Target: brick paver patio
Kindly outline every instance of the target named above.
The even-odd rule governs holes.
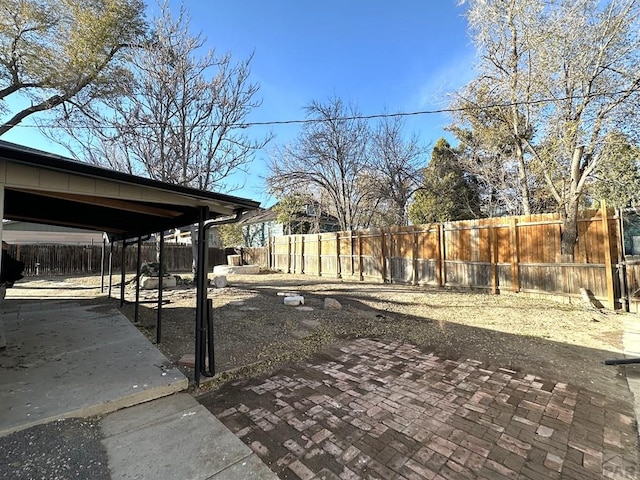
[[[476,479],[634,479],[638,477],[638,450],[633,407],[628,402],[505,369],[487,370],[477,360],[454,361],[442,359],[406,344],[358,339],[331,356],[319,357],[313,362],[282,370],[269,378],[234,384],[200,401],[245,442],[283,479],[383,479],[387,480]]]

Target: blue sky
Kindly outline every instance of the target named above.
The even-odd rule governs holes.
[[[363,115],[402,111],[407,112],[439,109],[447,106],[450,93],[473,78],[474,51],[467,33],[463,10],[455,0],[334,0],[312,1],[282,0],[184,0],[184,5],[190,13],[192,29],[201,32],[207,39],[207,47],[216,49],[218,53],[231,52],[234,58],[241,59],[253,53],[252,80],[260,84],[262,106],[251,114],[249,121],[278,121],[304,118],[304,106],[314,100],[323,102],[334,96],[356,105]],[[450,120],[447,116],[438,114],[407,117],[405,131],[418,133],[424,145],[433,145],[439,137],[445,135],[444,128]],[[268,156],[268,151],[258,153],[248,176],[240,176],[237,180],[245,184],[244,188],[230,193],[260,201],[265,205],[273,203],[264,190],[262,179],[266,173],[263,160]],[[15,128],[2,138],[64,155],[64,149],[39,136],[33,128]],[[280,144],[293,141],[299,132],[299,125],[269,127],[276,137],[273,142]],[[263,136],[266,127],[252,127],[246,133]]]

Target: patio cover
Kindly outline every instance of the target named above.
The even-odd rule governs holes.
[[[260,203],[251,200],[174,185],[94,166],[0,140],[0,195],[4,196],[2,218],[93,230],[107,233],[111,241],[133,238],[195,223],[200,219],[200,211],[206,211],[206,220],[235,215],[258,208]]]

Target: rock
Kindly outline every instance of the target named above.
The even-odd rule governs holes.
[[[282,292],[277,292],[277,296],[282,296],[286,297],[291,296],[298,296],[299,294],[299,292],[291,291],[280,291]]]
[[[292,296],[284,297],[284,303],[285,305],[294,306],[303,305],[304,303],[304,297],[302,296],[296,295],[298,296]]]
[[[213,277],[212,281],[213,285],[217,288],[224,288],[228,287],[228,282],[226,276],[222,275],[218,275]]]
[[[303,311],[312,311],[314,310],[313,307],[303,306],[300,306],[296,307],[296,310]]]
[[[303,327],[310,329],[314,329],[320,326],[320,321],[315,319],[302,319],[300,322]],[[297,307],[298,309],[304,307]]]
[[[326,298],[324,301],[324,309],[334,310],[338,310],[342,309],[342,304],[341,306],[340,302],[335,299],[331,298]]]

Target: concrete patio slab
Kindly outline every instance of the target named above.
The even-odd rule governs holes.
[[[36,478],[90,478],[98,480],[133,479],[227,480],[231,479],[270,480],[277,478],[259,458],[189,394],[176,392],[187,388],[189,381],[140,332],[105,299],[100,299],[98,289],[69,289],[65,282],[34,281],[20,285],[0,307],[0,315],[8,335],[8,348],[0,354],[0,477],[21,480]],[[86,419],[68,418],[98,415],[105,416]]]
[[[0,315],[5,325],[8,347],[0,356],[0,436],[35,425],[61,418],[90,416],[109,412],[186,389],[188,385],[188,379],[164,357],[130,322],[113,307],[93,301],[26,301],[4,301]]]
[[[269,480],[278,478],[257,457],[249,448],[194,399],[189,394],[178,394],[115,412],[105,417],[101,424],[112,480],[125,479],[142,479],[223,480],[230,479]]]

